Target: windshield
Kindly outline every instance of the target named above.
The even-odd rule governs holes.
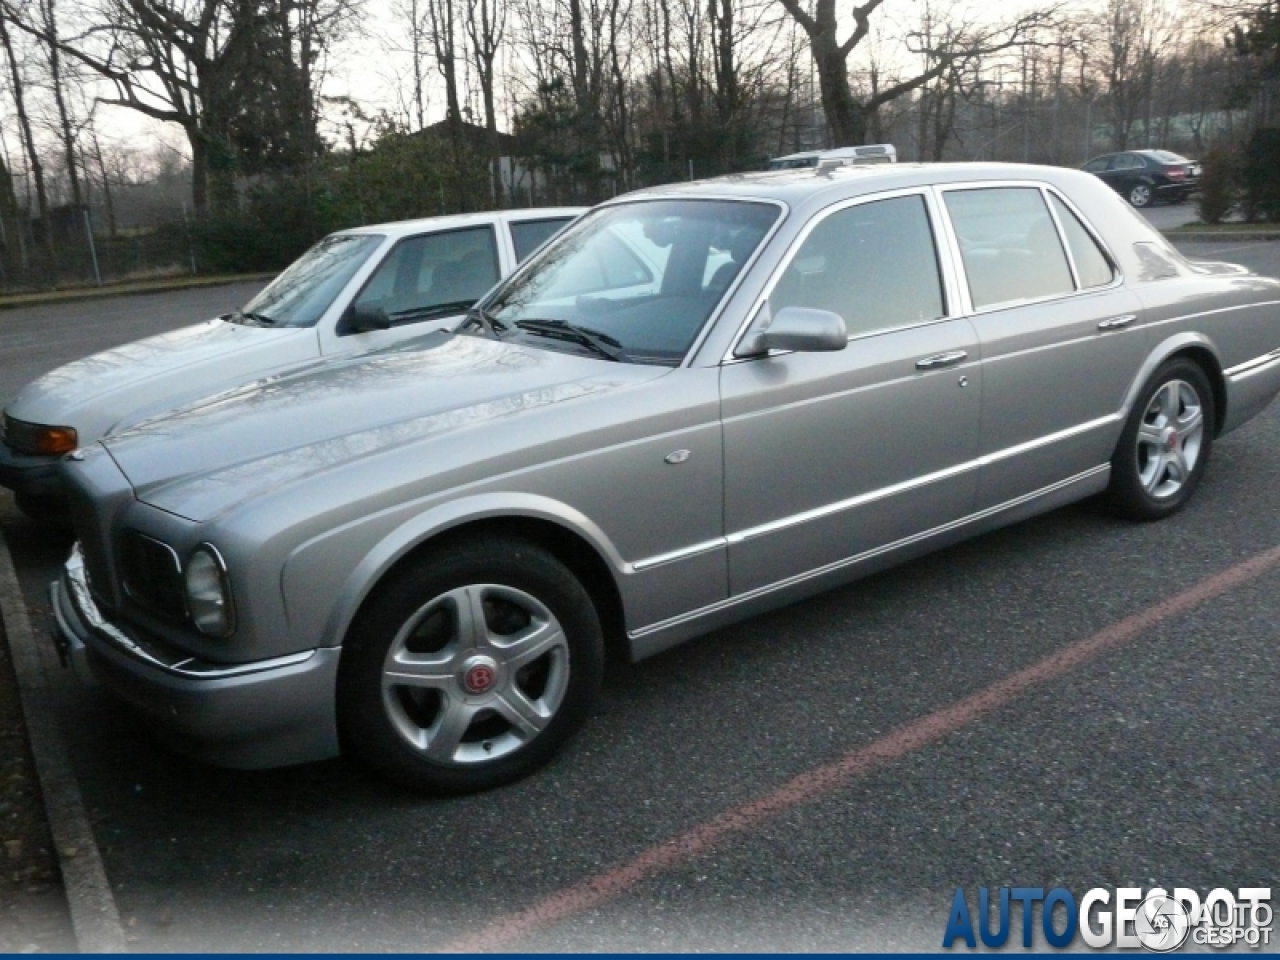
[[[548,247],[529,268],[499,290],[483,308],[502,336],[556,349],[591,352],[580,333],[565,334],[566,323],[619,348],[621,358],[634,362],[678,364],[731,284],[777,218],[780,210],[770,203],[713,200],[640,201],[608,207],[594,213]]]
[[[381,235],[337,235],[326,237],[301,256],[244,307],[240,315],[271,326],[307,327],[315,324],[370,254],[384,240]]]

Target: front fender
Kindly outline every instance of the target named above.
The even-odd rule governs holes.
[[[291,632],[307,639],[306,646],[339,647],[361,604],[384,575],[414,549],[448,531],[472,522],[503,517],[543,520],[557,525],[585,540],[607,564],[617,581],[629,569],[617,549],[597,524],[581,512],[555,499],[535,494],[506,492],[477,494],[429,507],[387,530],[373,531],[376,538],[370,546],[368,538],[376,517],[330,531],[301,545],[290,555],[281,577]],[[321,604],[327,612],[316,611],[315,596],[333,598],[331,604]]]

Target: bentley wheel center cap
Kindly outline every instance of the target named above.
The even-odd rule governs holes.
[[[1179,437],[1176,430],[1170,430],[1166,439],[1166,446],[1169,451],[1173,451],[1178,446]]]
[[[467,694],[478,695],[486,693],[492,689],[497,679],[497,668],[495,663],[486,659],[471,662],[464,671],[462,678],[462,684]]]

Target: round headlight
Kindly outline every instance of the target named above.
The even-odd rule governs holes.
[[[188,608],[194,625],[204,634],[217,637],[230,636],[234,626],[234,618],[229,580],[221,557],[212,545],[202,544],[191,553],[185,566],[184,579]]]

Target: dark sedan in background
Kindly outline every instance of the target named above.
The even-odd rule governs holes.
[[[1163,150],[1136,150],[1099,156],[1086,163],[1082,169],[1097,176],[1112,187],[1134,207],[1146,207],[1158,200],[1173,202],[1184,202],[1197,187],[1201,171],[1199,164],[1177,154]]]

